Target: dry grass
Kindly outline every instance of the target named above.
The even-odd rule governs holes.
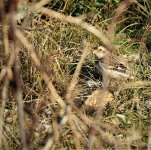
[[[21,25],[16,25],[15,4],[18,0],[14,0],[14,5],[10,3],[10,9],[5,13],[1,23],[1,30],[3,34],[0,36],[1,40],[0,46],[1,50],[0,55],[0,91],[1,97],[0,122],[0,143],[1,149],[7,150],[22,149],[41,149],[45,150],[52,149],[115,149],[119,150],[128,149],[151,149],[150,113],[151,105],[150,99],[151,97],[151,87],[150,51],[144,48],[145,43],[147,39],[147,32],[151,31],[149,22],[140,40],[129,37],[122,33],[126,27],[117,34],[116,31],[122,21],[127,19],[119,20],[126,8],[130,6],[134,1],[123,1],[117,8],[113,17],[105,21],[99,13],[89,16],[92,23],[88,20],[87,15],[76,17],[66,15],[43,6],[50,1],[43,0],[38,3],[26,4],[28,11],[25,19]],[[133,69],[135,77],[133,81],[112,81],[108,83],[101,83],[107,81],[108,79],[102,81],[102,78],[95,68],[93,52],[93,48],[100,44],[106,46],[110,51],[128,61]],[[108,34],[104,34],[104,26],[109,27]],[[147,11],[140,3],[134,2],[140,7]],[[4,10],[3,3],[0,3],[0,7]]]

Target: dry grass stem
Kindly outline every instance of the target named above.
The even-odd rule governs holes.
[[[42,68],[41,65],[40,61],[33,49],[32,45],[29,43],[20,31],[16,30],[16,35],[18,38],[19,39],[20,39],[23,45],[29,50],[31,57],[33,60],[35,64],[41,72],[42,75],[45,81],[48,86],[49,89],[51,93],[53,98],[59,103],[62,108],[65,108],[66,106],[62,99],[61,98],[58,94],[51,81],[50,80],[48,75],[39,68]]]
[[[135,81],[131,82],[125,83],[119,87],[119,90],[129,89],[136,88],[146,88],[151,86],[151,82],[149,81]]]
[[[0,136],[1,134],[0,139],[0,149],[2,149],[2,145],[3,133],[1,132],[3,132],[4,118],[4,114],[5,106],[8,94],[8,91],[9,81],[6,77],[3,87],[2,92],[2,98],[0,112]]]
[[[130,1],[122,1],[119,5],[115,12],[115,14],[112,18],[111,23],[108,27],[108,34],[107,34],[110,40],[111,39],[113,42],[115,40],[115,36],[116,26],[117,22],[118,24],[117,20],[120,15],[125,11],[126,11],[126,7],[127,9],[128,7],[133,1],[134,0]]]
[[[150,74],[151,50],[150,41],[151,37],[150,24],[150,18],[151,2],[148,0],[143,1],[129,0],[120,1],[116,0],[112,1],[88,1],[80,0],[75,2],[70,0],[65,1],[51,0],[25,0],[21,1],[17,0],[5,0],[0,2],[0,42],[0,97],[1,101],[0,106],[0,149],[9,150],[15,150],[19,149],[28,150],[40,149],[45,150],[54,149],[83,149],[96,150],[103,149],[107,150],[117,149],[121,150],[136,149],[150,149],[151,145],[150,131],[151,89],[151,78]],[[127,78],[132,73],[133,78]]]
[[[69,88],[67,89],[67,93],[65,97],[66,97],[67,101],[71,102],[71,97],[74,89],[78,81],[78,78],[83,64],[88,51],[89,46],[88,45],[86,42],[84,45],[83,55],[82,53],[81,58],[79,61],[74,74],[73,75],[73,76],[70,82]]]
[[[103,34],[102,32],[95,27],[90,24],[89,24],[85,22],[84,23],[82,19],[78,17],[66,16],[58,12],[42,7],[41,6],[38,10],[38,11],[47,15],[51,17],[53,17],[66,22],[75,24],[79,26],[93,34],[101,40],[107,47],[111,52],[115,49],[114,45],[112,44],[108,38],[104,35]]]
[[[52,1],[50,0],[41,0],[41,1],[33,5],[34,7],[34,8],[38,9],[47,4]]]

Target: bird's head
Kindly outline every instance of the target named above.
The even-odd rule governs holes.
[[[109,55],[111,53],[105,48],[106,47],[101,46],[97,47],[97,48],[98,49],[94,50],[93,54],[94,53],[97,59],[101,59]]]

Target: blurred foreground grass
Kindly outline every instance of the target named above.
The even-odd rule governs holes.
[[[18,52],[18,57],[20,61],[20,68],[21,84],[23,95],[24,120],[28,149],[119,149],[151,149],[151,143],[150,115],[151,107],[151,90],[150,86],[151,74],[151,68],[150,63],[151,59],[150,42],[150,25],[149,16],[151,9],[150,0],[144,2],[131,4],[127,10],[123,12],[116,24],[114,42],[116,49],[115,54],[126,60],[132,68],[134,73],[134,81],[123,81],[118,84],[111,84],[109,93],[112,93],[113,97],[111,100],[105,99],[105,103],[100,105],[103,107],[103,113],[98,117],[96,114],[95,108],[87,107],[84,102],[90,97],[95,100],[96,98],[94,92],[101,89],[102,81],[102,77],[95,67],[95,62],[93,54],[94,47],[105,44],[91,33],[74,24],[70,24],[48,16],[40,12],[31,10],[29,4],[25,6],[29,9],[27,15],[17,28],[22,32],[28,41],[33,47],[41,63],[40,69],[35,65],[28,48],[18,42],[19,49]],[[104,35],[108,36],[107,31],[116,8],[120,5],[120,1],[109,1],[102,3],[90,1],[77,1],[73,4],[70,0],[64,2],[55,0],[45,6],[56,11],[61,12],[67,15],[78,16],[90,24],[103,31]],[[15,101],[12,87],[14,84],[11,80],[8,95],[5,101],[4,110],[1,115],[3,115],[2,144],[2,148],[8,150],[21,149],[22,145],[19,125],[17,112],[18,108]],[[87,54],[79,75],[77,76],[76,85],[70,94],[69,102],[67,96],[67,90],[70,86],[73,75],[75,75],[76,68],[80,60],[86,45],[88,45],[87,49]],[[66,109],[61,108],[58,102],[50,91],[48,84],[45,82],[42,73],[46,72],[53,84],[58,94],[67,105]],[[1,74],[9,59],[5,54],[4,48],[5,44],[1,34],[1,41],[0,66]],[[0,80],[0,93],[3,94],[6,77]],[[11,50],[8,55],[11,56]],[[143,20],[144,24],[141,23]]]

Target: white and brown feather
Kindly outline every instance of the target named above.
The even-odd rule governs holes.
[[[122,59],[117,56],[114,55],[109,52],[105,47],[99,46],[96,51],[95,49],[94,52],[96,60],[96,66],[99,71],[100,72],[105,74],[111,77],[112,78],[119,79],[124,78],[122,79],[127,78],[133,79],[131,78],[133,78],[131,74],[132,74],[132,73],[127,63]]]

